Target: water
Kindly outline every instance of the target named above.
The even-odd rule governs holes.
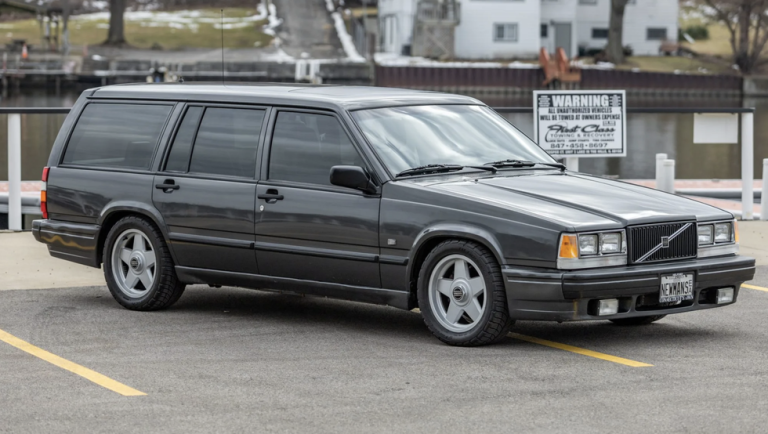
[[[623,158],[580,158],[580,171],[599,175],[620,177],[626,179],[647,179],[655,177],[655,153],[665,153],[676,162],[676,178],[681,179],[741,179],[741,160],[740,145],[705,145],[693,144],[693,114],[660,114],[629,114],[627,120],[628,154]],[[66,115],[22,115],[22,180],[39,180],[54,140]],[[0,99],[0,106],[11,107],[71,107],[83,89],[62,90],[58,95],[50,91],[22,89],[22,93]],[[760,177],[762,173],[762,158],[768,158],[768,99],[758,99],[744,102],[743,106],[757,106],[754,123],[755,127],[755,176]],[[669,100],[645,100],[628,98],[630,106],[661,107],[740,107],[743,103],[737,99],[701,100],[697,99]],[[7,120],[5,115],[0,115],[0,180],[7,180]],[[529,136],[533,135],[533,114],[506,114],[507,118]],[[491,106],[530,106],[531,99],[514,99],[479,97]]]

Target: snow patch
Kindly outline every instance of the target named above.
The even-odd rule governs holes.
[[[347,31],[343,18],[339,12],[332,12],[331,17],[333,20],[336,31],[348,60],[352,62],[365,62],[365,60],[358,52],[351,37]]]
[[[459,61],[446,62],[420,57],[403,56],[391,53],[376,53],[373,58],[377,64],[384,66],[407,66],[426,67],[449,68],[501,68],[524,69],[539,69],[538,64],[515,61],[505,64],[498,62]]]

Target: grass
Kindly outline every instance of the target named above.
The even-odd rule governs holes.
[[[125,35],[129,45],[139,48],[150,48],[157,45],[165,49],[202,48],[216,48],[221,46],[220,9],[209,8],[190,11],[153,12],[126,12],[125,21]],[[264,33],[260,30],[267,20],[254,20],[255,9],[245,8],[224,8],[225,46],[229,48],[248,48],[268,46],[273,37]],[[69,22],[70,44],[76,46],[101,44],[106,40],[108,25],[108,13],[97,13],[71,17]],[[25,39],[29,45],[39,46],[41,36],[38,22],[34,19],[0,22],[0,43],[8,43],[15,39]]]
[[[711,73],[715,74],[734,73],[727,64],[720,62],[716,62],[708,61],[703,59],[680,56],[635,56],[627,58],[627,63],[617,66],[617,69],[628,69],[639,68],[644,71],[661,72],[673,72],[678,71],[682,73]]]

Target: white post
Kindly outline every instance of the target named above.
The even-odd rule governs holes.
[[[742,155],[741,165],[742,175],[742,220],[753,220],[753,214],[754,199],[753,192],[754,170],[753,165],[754,153],[754,127],[753,112],[741,113],[741,135],[742,147],[741,151]]]
[[[763,159],[763,170],[762,174],[763,176],[761,196],[761,220],[768,220],[768,158]]]
[[[667,159],[668,155],[665,153],[657,153],[656,156],[655,177],[656,181],[656,188],[661,189],[662,182],[663,161]]]
[[[8,228],[13,231],[22,231],[22,225],[21,186],[21,129],[20,114],[8,114],[8,181],[9,192],[8,201]]]
[[[661,190],[670,193],[675,193],[675,160],[667,159],[662,162],[662,175],[661,186],[658,188]]]
[[[566,157],[564,161],[565,165],[568,170],[578,172],[579,170],[579,158],[577,157]]]

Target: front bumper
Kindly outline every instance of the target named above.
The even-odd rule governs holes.
[[[734,299],[731,304],[736,301],[741,284],[752,279],[755,272],[755,259],[733,255],[722,257],[706,258],[667,263],[603,268],[572,271],[512,267],[508,266],[503,269],[510,315],[515,319],[565,321],[626,318],[643,316],[678,313],[724,306],[728,304],[715,304],[712,300],[713,289],[727,287],[734,287]],[[659,306],[658,299],[662,276],[677,273],[694,273],[694,299],[674,306]],[[617,298],[620,302],[619,314],[610,316],[590,315],[590,300]]]

